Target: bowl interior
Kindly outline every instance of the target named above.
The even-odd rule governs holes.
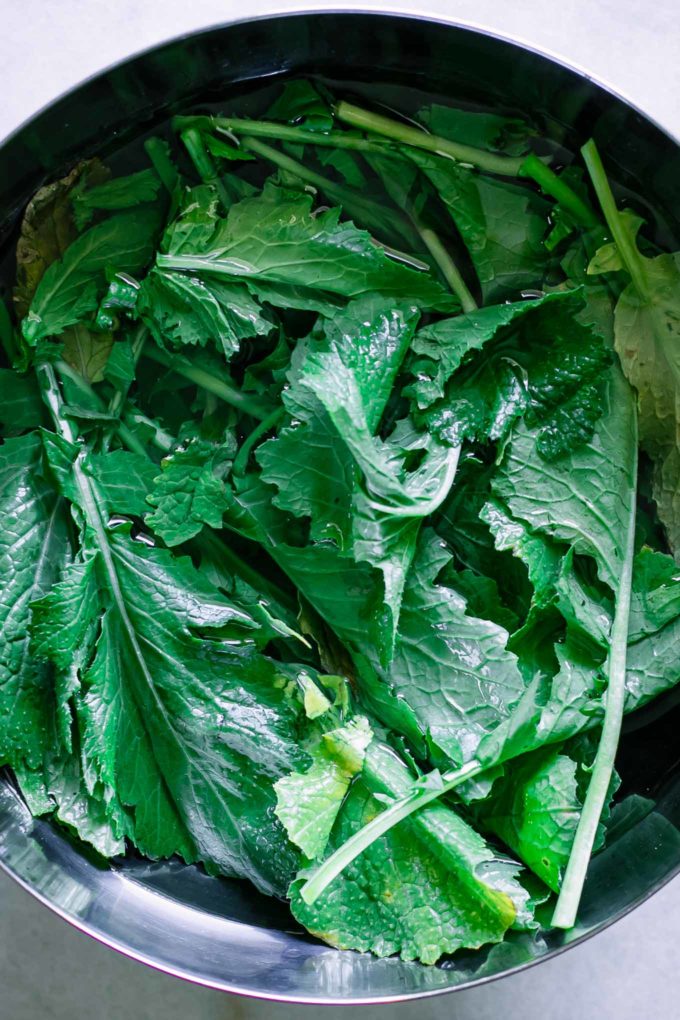
[[[357,95],[371,96],[377,84],[382,101],[407,110],[428,97],[531,114],[541,131],[572,151],[593,134],[624,197],[629,190],[648,204],[657,240],[676,249],[680,206],[680,151],[675,142],[630,106],[586,78],[542,56],[507,41],[450,25],[387,15],[315,13],[244,22],[181,39],[138,56],[86,82],[27,122],[0,149],[0,288],[7,292],[13,278],[13,241],[22,207],[38,187],[83,157],[113,153],[181,109],[228,101],[287,75],[316,75]],[[247,883],[208,878],[201,869],[175,861],[152,863],[132,856],[107,867],[47,821],[31,819],[8,773],[0,773],[0,864],[44,902],[84,930],[131,956],[207,985],[265,997],[313,1002],[369,1002],[431,994],[492,978],[551,955],[598,930],[634,906],[680,870],[680,766],[676,736],[680,722],[680,699],[672,694],[629,719],[618,765],[627,799],[606,849],[593,860],[577,928],[535,939],[520,934],[498,947],[459,954],[435,968],[332,950],[301,932],[284,905],[258,895]]]

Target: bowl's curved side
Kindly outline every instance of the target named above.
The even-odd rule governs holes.
[[[541,960],[605,927],[647,897],[680,870],[680,774],[674,748],[678,709],[631,736],[629,791],[647,798],[634,825],[592,862],[578,927],[567,935],[555,932],[541,940],[519,933],[501,946],[460,955],[440,968],[334,951],[301,933],[283,907],[252,892],[244,883],[209,879],[198,869],[174,861],[152,864],[131,857],[106,868],[48,822],[31,818],[8,776],[0,773],[0,866],[42,902],[84,932],[127,955],[159,969],[211,987],[270,999],[317,1003],[373,1003],[431,995],[491,979]],[[360,91],[377,78],[401,87],[535,112],[554,136],[572,142],[594,133],[621,185],[644,192],[663,221],[657,224],[660,237],[672,238],[680,205],[680,153],[675,142],[634,108],[582,74],[516,43],[463,27],[394,15],[318,12],[239,22],[170,42],[117,65],[66,94],[30,120],[0,147],[0,240],[8,241],[22,206],[41,183],[84,156],[107,153],[195,98],[224,96],[224,89],[289,73],[318,73],[329,79],[350,81]],[[635,763],[645,759],[653,764],[644,771]]]

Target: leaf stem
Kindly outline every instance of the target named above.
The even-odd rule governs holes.
[[[107,410],[105,403],[84,377],[65,362],[60,360],[55,364],[56,372],[62,377],[71,379],[95,403],[102,412]],[[144,446],[123,421],[119,420],[114,426],[121,440],[131,451],[147,456],[147,452]],[[58,404],[61,408],[61,398]]]
[[[395,825],[404,820],[416,811],[457,787],[466,780],[479,774],[485,767],[475,759],[460,768],[444,774],[440,785],[433,789],[417,788],[405,797],[396,801],[359,830],[315,870],[313,874],[300,889],[300,893],[305,903],[312,904],[335,878],[357,857],[377,839]]]
[[[455,263],[436,232],[429,228],[424,227],[414,220],[416,228],[431,255],[437,264],[451,290],[458,298],[465,313],[469,313],[477,310],[478,306]]]
[[[645,301],[649,301],[649,292],[643,268],[633,240],[622,224],[620,213],[616,205],[615,199],[594,140],[592,138],[580,149],[607,224],[627,270],[639,294]]]
[[[533,153],[524,159],[519,171],[519,176],[529,178],[535,181],[545,193],[554,198],[564,209],[570,213],[579,224],[589,229],[599,226],[599,220],[596,214],[589,204],[582,199],[548,166]]]
[[[516,178],[524,161],[522,157],[510,157],[496,154],[435,135],[390,118],[366,110],[344,101],[340,101],[335,108],[336,117],[343,122],[361,130],[386,137],[398,143],[424,149],[476,167],[487,172]]]
[[[611,633],[607,689],[604,720],[600,740],[592,768],[587,792],[552,921],[553,927],[570,928],[574,925],[598,827],[610,787],[622,724],[626,691],[626,664],[635,538],[636,510],[636,488],[634,482],[624,550],[624,558],[618,585],[615,613]],[[631,397],[631,412],[635,430],[633,478],[637,479],[637,415],[635,403]]]
[[[368,139],[342,132],[333,132],[327,133],[310,131],[306,129],[271,121],[250,120],[243,118],[200,116],[176,116],[172,122],[173,129],[181,131],[190,128],[231,135],[259,137],[297,144],[309,144],[329,148],[338,148],[364,152],[383,153],[390,148],[390,143]]]
[[[138,362],[148,335],[148,329],[144,324],[140,324],[137,329],[131,343],[131,352],[134,365],[136,366]],[[117,388],[112,397],[109,403],[109,412],[115,415],[119,415],[129,393],[129,384],[121,388]]]
[[[285,414],[285,407],[280,407],[275,410],[266,418],[259,423],[249,434],[240,446],[233,463],[232,472],[236,477],[241,477],[245,474],[249,458],[252,450],[259,440],[273,428]]]
[[[195,365],[189,364],[174,358],[154,346],[148,346],[144,352],[144,356],[173,371],[239,410],[261,421],[265,420],[271,414],[271,408],[263,406],[223,380],[214,376],[207,370]]]
[[[170,195],[173,196],[178,180],[178,173],[170,157],[167,144],[160,137],[151,137],[144,144],[145,151],[163,185]]]

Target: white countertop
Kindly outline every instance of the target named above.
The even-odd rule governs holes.
[[[321,3],[316,0],[271,3],[253,0],[246,6],[230,0],[3,0],[0,64],[3,70],[3,102],[0,108],[0,139],[58,94],[112,63],[167,38],[238,17],[298,9],[382,9],[420,13],[485,27],[551,53],[612,86],[676,136],[680,136],[680,29],[677,0],[657,0],[649,5],[640,0],[513,0],[432,0],[420,7],[414,2]],[[678,1015],[680,980],[676,947],[680,937],[680,878],[676,880],[635,912],[595,939],[514,978],[413,1006],[354,1008],[366,1020],[372,1016],[410,1018],[415,1009],[420,1020],[499,1020],[568,1020],[597,1017],[601,1020],[674,1020]],[[158,1020],[225,1018],[288,1020],[301,1015],[298,1008],[243,1001],[186,985],[117,956],[69,928],[0,875],[0,1015],[15,1020],[33,1020],[39,1015],[55,1020]],[[331,1007],[323,1017],[347,1016]]]

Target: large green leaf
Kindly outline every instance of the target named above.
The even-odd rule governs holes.
[[[399,952],[404,959],[420,959],[427,964],[462,947],[474,948],[498,940],[525,910],[528,896],[517,880],[517,867],[497,859],[481,837],[448,808],[439,805],[423,810],[414,821],[396,827],[366,850],[310,907],[299,895],[301,879],[291,887],[292,912],[311,931],[340,948],[351,948],[387,956]],[[382,796],[398,797],[411,787],[412,776],[391,750],[374,742],[367,752],[364,775],[353,785],[333,831],[330,846],[333,850],[378,811],[378,803],[371,795],[371,789]]]
[[[439,323],[425,331],[425,341],[417,341],[418,349],[429,353],[432,359],[429,371],[427,362],[417,362],[416,399],[423,405],[443,390],[444,395],[421,414],[430,429],[443,440],[457,445],[465,439],[504,440],[515,418],[524,414],[531,425],[540,424],[536,448],[542,456],[552,459],[589,439],[602,409],[602,375],[612,357],[599,336],[575,318],[584,305],[580,292],[565,291],[553,293],[536,302],[524,302],[511,314],[512,305],[490,307],[463,317]],[[433,382],[421,379],[431,373]]]
[[[539,434],[523,421],[516,425],[493,487],[515,517],[525,522],[531,530],[543,532],[572,545],[576,551],[595,557],[601,577],[615,590],[621,570],[627,516],[636,481],[633,472],[636,437],[631,427],[630,389],[617,366],[611,367],[604,396],[604,413],[597,423],[590,444],[580,446],[551,463],[544,460],[538,452]]]
[[[429,273],[417,271],[391,259],[369,235],[348,222],[340,222],[338,208],[312,215],[312,198],[306,194],[282,190],[269,183],[260,196],[244,200],[231,208],[226,219],[218,222],[211,234],[204,229],[189,242],[184,237],[180,254],[159,254],[158,267],[245,281],[251,285],[260,283],[300,287],[349,298],[375,292],[402,299],[429,310],[455,310],[456,302]],[[172,234],[170,250],[176,250]]]
[[[259,626],[249,614],[218,591],[185,560],[133,540],[126,526],[107,528],[101,515],[101,500],[72,451],[62,443],[60,452],[50,445],[51,458],[74,457],[74,468],[66,493],[76,497],[84,517],[87,543],[84,557],[42,603],[41,644],[60,666],[77,655],[85,629],[97,628],[95,658],[81,669],[85,695],[78,707],[88,783],[104,787],[111,810],[143,853],[158,857],[176,852],[188,859],[202,859],[211,870],[252,879],[263,891],[283,893],[296,865],[296,855],[284,838],[274,814],[276,779],[309,761],[298,743],[299,707],[286,690],[287,681],[296,671],[259,655],[250,635]]]
[[[398,701],[406,705],[417,719],[420,729],[439,752],[459,765],[473,758],[480,741],[506,718],[523,693],[525,684],[515,656],[506,649],[509,633],[495,623],[468,615],[464,598],[437,579],[450,560],[450,554],[432,532],[422,532],[417,556],[407,581],[393,659],[388,669],[375,668],[384,686]]]

